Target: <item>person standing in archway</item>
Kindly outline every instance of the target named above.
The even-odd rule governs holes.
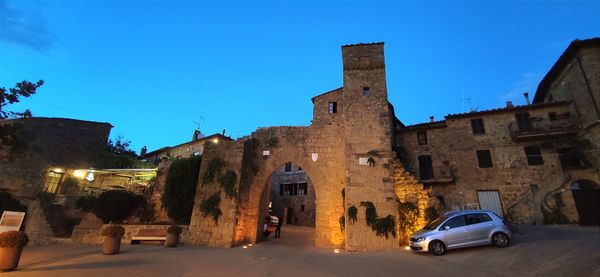
[[[283,221],[282,217],[281,216],[277,216],[278,220],[277,225],[275,232],[275,238],[280,238],[281,233],[281,229]]]

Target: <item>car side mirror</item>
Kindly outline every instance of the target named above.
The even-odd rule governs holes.
[[[444,230],[446,230],[446,231],[450,229],[450,226],[444,226]]]

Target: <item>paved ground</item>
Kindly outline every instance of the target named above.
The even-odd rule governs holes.
[[[405,250],[388,251],[373,253],[346,253],[334,254],[332,249],[320,249],[312,247],[312,228],[284,226],[282,238],[268,241],[245,249],[241,247],[226,249],[186,246],[175,248],[166,248],[155,245],[123,245],[121,255],[103,256],[99,246],[66,244],[25,248],[18,271],[0,274],[0,276],[133,276],[358,276],[587,276],[600,276],[600,228],[558,227],[542,227],[536,226],[520,227],[520,234],[515,237],[513,245],[507,248],[482,247],[451,251],[441,257],[424,254],[415,254]]]

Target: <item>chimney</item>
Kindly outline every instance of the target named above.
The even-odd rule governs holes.
[[[529,94],[530,93],[526,92],[524,93],[523,94],[525,98],[527,106],[528,105],[530,105]]]
[[[147,147],[145,146],[144,145],[141,149],[140,154],[140,156],[144,157],[142,156],[146,155],[147,151]]]
[[[430,122],[433,123],[434,121],[434,116],[430,116],[429,119],[430,117]]]
[[[506,104],[506,108],[510,108],[514,107],[512,101],[507,101]]]

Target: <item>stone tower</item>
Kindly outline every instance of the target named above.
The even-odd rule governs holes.
[[[345,181],[345,210],[354,205],[359,211],[358,217],[360,224],[346,224],[346,246],[348,250],[385,249],[397,247],[397,240],[376,236],[369,226],[364,225],[365,208],[360,206],[361,201],[372,202],[377,210],[378,217],[384,217],[388,215],[396,216],[394,186],[387,164],[393,159],[391,121],[392,116],[387,96],[383,43],[350,45],[342,47],[343,67],[343,90],[342,113],[344,121],[345,147],[345,166],[347,170]]]

